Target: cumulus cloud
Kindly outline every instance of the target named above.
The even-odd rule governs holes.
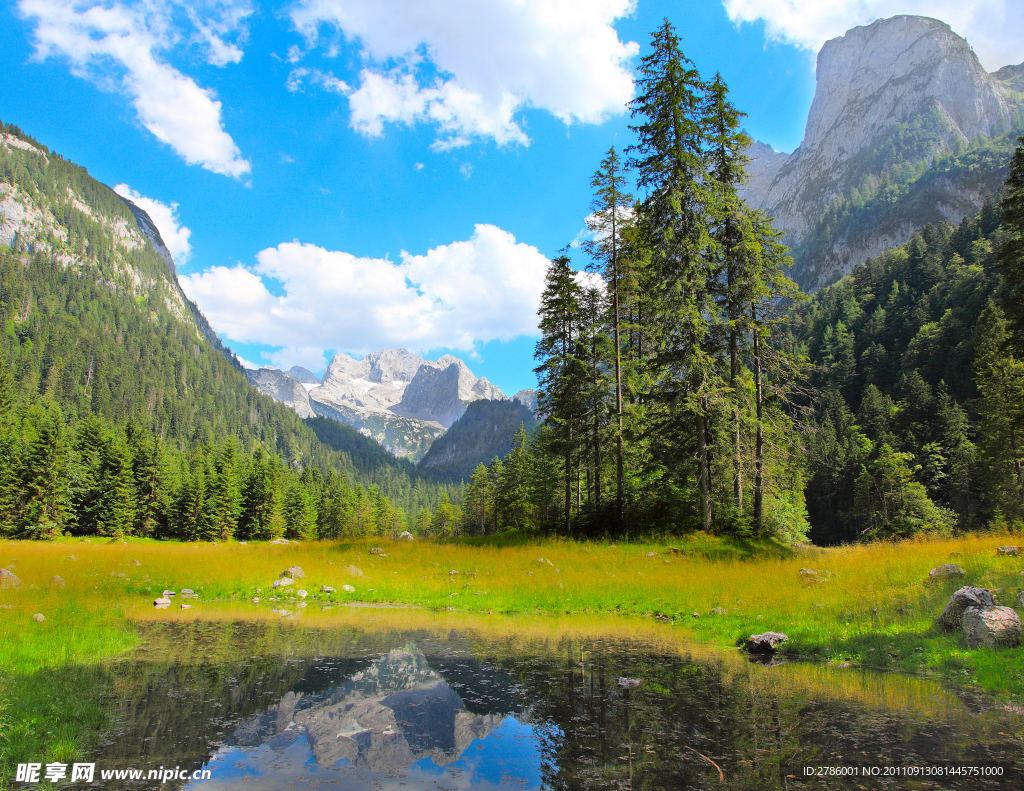
[[[843,34],[852,27],[900,14],[922,15],[942,20],[970,42],[982,63],[990,71],[1024,60],[1024,14],[1020,11],[1019,0],[789,0],[781,3],[776,0],[722,0],[729,17],[735,23],[764,21],[767,36],[771,39],[793,44],[816,53],[825,41]]]
[[[368,64],[359,75],[360,85],[348,96],[353,128],[370,137],[382,135],[385,123],[431,123],[439,127],[438,150],[457,148],[476,138],[492,138],[498,145],[528,143],[528,137],[514,115],[528,106],[548,111],[566,123],[598,123],[622,111],[634,92],[630,61],[639,51],[637,43],[620,41],[612,23],[634,11],[634,0],[456,0],[300,0],[290,11],[293,23],[312,48],[324,37],[341,36],[359,43]]]
[[[149,215],[159,232],[175,263],[180,266],[187,262],[191,254],[190,236],[192,230],[181,224],[177,215],[178,202],[166,204],[158,200],[147,197],[132,189],[127,184],[121,183],[113,187],[116,193],[131,201]]]
[[[179,10],[171,2],[109,3],[83,3],[70,0],[18,0],[19,14],[35,23],[35,58],[65,57],[75,75],[93,80],[106,89],[120,89],[130,96],[140,123],[190,164],[198,164],[213,172],[238,178],[250,172],[250,166],[222,124],[221,105],[212,92],[168,64],[165,56],[183,36],[176,21],[182,17],[192,20],[192,39],[202,50],[210,64],[221,66],[241,60],[242,51],[225,37],[238,31],[240,24],[252,12],[247,3],[190,4]]]
[[[419,256],[402,251],[400,264],[386,259],[363,258],[296,241],[261,250],[254,266],[215,267],[179,279],[183,287],[212,323],[232,341],[284,347],[269,357],[278,365],[300,364],[314,369],[322,366],[323,349],[337,348],[359,354],[383,348],[403,347],[422,352],[441,347],[471,351],[476,344],[537,334],[537,309],[549,261],[534,247],[516,241],[513,235],[493,225],[478,224],[470,239],[436,247]],[[270,292],[263,278],[278,283],[280,296]]]

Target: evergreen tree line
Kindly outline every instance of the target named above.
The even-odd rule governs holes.
[[[248,454],[233,435],[217,443],[190,446],[183,451],[132,418],[113,426],[94,414],[70,426],[59,404],[50,398],[18,399],[14,378],[6,367],[0,367],[0,536],[39,539],[68,535],[123,537],[133,536],[192,541],[269,540],[281,537],[309,540],[364,536],[397,536],[409,524],[405,513],[375,484],[351,483],[345,473],[312,465],[299,469],[258,445]],[[438,512],[451,505],[447,489],[432,499],[421,490],[410,504],[425,509],[430,502]]]

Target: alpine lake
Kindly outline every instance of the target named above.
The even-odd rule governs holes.
[[[404,608],[340,607],[325,611],[279,609],[254,618],[229,607],[207,609],[202,617],[175,611],[147,613],[136,622],[140,640],[133,650],[91,669],[87,685],[107,713],[88,760],[96,763],[95,781],[59,787],[242,789],[640,789],[1015,789],[1024,788],[1024,709],[974,691],[951,689],[930,678],[809,662],[756,661],[734,648],[689,643],[683,630],[630,618],[473,616]],[[53,689],[85,689],[81,681],[56,678],[74,669],[54,670]],[[101,771],[142,770],[142,779],[100,779]],[[187,770],[188,779],[150,780],[149,771]],[[194,770],[209,770],[207,779],[190,779]]]

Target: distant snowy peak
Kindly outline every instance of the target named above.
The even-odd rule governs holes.
[[[481,399],[507,400],[502,391],[486,379],[475,377],[462,359],[446,354],[434,363],[405,349],[387,349],[367,354],[360,361],[344,353],[335,354],[320,380],[307,370],[296,365],[286,373],[266,368],[249,375],[257,387],[294,408],[305,417],[307,411],[348,423],[364,433],[377,439],[396,455],[417,457],[426,451],[434,437],[444,433],[465,411],[468,404]]]

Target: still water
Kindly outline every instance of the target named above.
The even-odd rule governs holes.
[[[141,648],[110,666],[106,700],[114,716],[95,753],[98,768],[209,770],[209,779],[154,781],[104,780],[102,788],[277,789],[517,789],[1005,789],[1024,788],[1024,717],[1015,705],[944,689],[925,679],[799,663],[759,666],[726,649],[697,649],[642,634],[531,628],[491,621],[487,627],[450,620],[389,626],[385,615],[364,626],[352,620],[334,625],[297,622],[157,622],[141,624]]]

